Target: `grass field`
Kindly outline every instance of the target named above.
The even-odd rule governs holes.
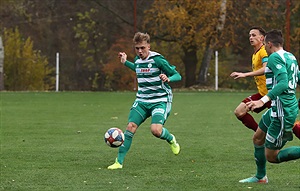
[[[150,120],[146,121],[139,129],[135,135],[131,149],[127,155],[123,169],[114,171],[105,169],[113,163],[117,154],[117,149],[110,148],[104,143],[103,136],[107,129],[114,126],[125,130],[129,109],[135,97],[135,92],[46,92],[42,93],[32,92],[0,92],[1,126],[1,181],[0,190],[37,191],[55,190],[90,191],[96,190],[167,191],[287,191],[300,191],[300,160],[279,164],[267,164],[267,171],[270,183],[266,185],[252,184],[242,184],[237,181],[255,174],[255,164],[253,155],[252,132],[244,127],[234,116],[233,111],[239,102],[250,93],[230,92],[175,92],[172,112],[165,126],[175,135],[182,148],[181,153],[177,156],[173,155],[167,143],[152,136],[149,129]],[[300,145],[300,141],[296,138],[286,146]],[[257,120],[261,115],[254,114]]]

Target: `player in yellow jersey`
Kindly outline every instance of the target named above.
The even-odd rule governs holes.
[[[245,126],[254,131],[256,131],[258,125],[252,116],[248,112],[250,111],[246,105],[247,102],[252,101],[259,100],[268,93],[266,86],[266,78],[264,74],[266,65],[268,60],[268,56],[263,44],[264,40],[264,36],[266,32],[263,28],[255,26],[250,29],[249,34],[249,40],[252,47],[253,45],[254,51],[252,58],[252,71],[243,73],[244,72],[234,72],[229,75],[235,79],[242,78],[252,76],[254,77],[258,92],[244,99],[237,107],[234,112],[236,116]],[[254,112],[258,113],[266,108],[270,108],[271,103],[269,102],[262,107],[254,110]]]
[[[252,67],[253,71],[244,73],[240,72],[234,72],[229,75],[235,79],[253,76],[258,90],[258,93],[251,95],[243,100],[237,107],[234,112],[236,116],[245,126],[254,131],[256,131],[258,125],[252,116],[248,112],[250,111],[246,105],[247,102],[251,101],[255,101],[260,99],[268,93],[266,86],[266,78],[264,74],[266,65],[268,60],[268,56],[263,43],[266,32],[262,27],[255,26],[250,29],[249,34],[249,40],[254,49],[254,52],[252,56]],[[293,132],[296,137],[300,139],[300,121],[296,121],[294,125]],[[272,103],[268,102],[262,107],[253,110],[254,112],[258,113],[266,108],[270,108],[271,104]],[[299,110],[300,108],[300,98],[299,100]]]
[[[298,105],[296,97],[296,91],[298,80],[298,73],[299,69],[297,60],[293,54],[284,50],[283,47],[283,36],[281,30],[270,30],[265,36],[265,47],[269,57],[265,72],[268,93],[262,98],[260,100],[247,102],[247,107],[252,110],[260,107],[271,100],[272,108],[268,109],[263,115],[259,123],[259,126],[253,137],[255,164],[256,162],[256,175],[252,177],[240,180],[241,183],[268,183],[268,179],[266,175],[266,161],[273,163],[280,163],[298,159],[300,159],[300,146],[292,146],[285,148],[283,148],[287,142],[293,139],[292,131],[293,125],[298,114]]]

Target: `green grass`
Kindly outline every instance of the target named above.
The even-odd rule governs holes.
[[[85,191],[96,190],[121,190],[142,191],[147,190],[170,191],[244,191],[248,190],[259,191],[263,190],[274,191],[300,191],[300,160],[279,164],[267,164],[268,177],[270,181],[268,185],[251,184],[240,184],[238,180],[252,176],[255,172],[252,138],[253,132],[247,129],[235,118],[233,111],[239,102],[251,93],[227,92],[175,92],[172,112],[165,126],[174,134],[181,145],[182,151],[177,157],[173,155],[167,143],[152,136],[149,129],[150,121],[148,120],[139,128],[134,138],[132,146],[125,160],[123,169],[114,171],[106,170],[107,166],[113,163],[117,154],[117,149],[110,148],[104,143],[103,136],[107,129],[114,126],[125,130],[129,109],[135,97],[135,92],[46,92],[42,93],[30,92],[0,92],[1,104],[1,181],[0,190],[38,191],[55,190]],[[286,146],[300,145],[300,141],[295,139]],[[260,115],[254,114],[255,118],[259,119]]]

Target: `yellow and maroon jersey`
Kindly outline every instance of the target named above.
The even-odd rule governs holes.
[[[252,67],[253,71],[256,71],[262,68],[264,63],[268,61],[268,56],[264,46],[262,46],[259,50],[252,55]],[[259,93],[263,96],[267,94],[268,92],[266,86],[266,79],[265,75],[260,75],[262,76],[254,76],[255,82]]]

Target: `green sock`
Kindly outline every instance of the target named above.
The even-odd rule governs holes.
[[[162,132],[160,138],[161,139],[166,140],[168,142],[172,141],[173,137],[166,128],[163,127]]]
[[[131,131],[126,130],[124,134],[125,138],[124,143],[120,146],[118,154],[118,162],[121,164],[123,164],[125,156],[130,148],[131,146],[132,140],[134,133],[130,132]]]
[[[266,162],[265,151],[265,147],[263,144],[262,146],[254,145],[254,151],[255,149],[254,153],[257,169],[256,177],[259,179],[263,178],[266,174]]]
[[[298,146],[294,146],[287,148],[280,151],[279,152],[277,156],[277,158],[278,162],[282,162],[298,159],[300,158],[300,147]]]

